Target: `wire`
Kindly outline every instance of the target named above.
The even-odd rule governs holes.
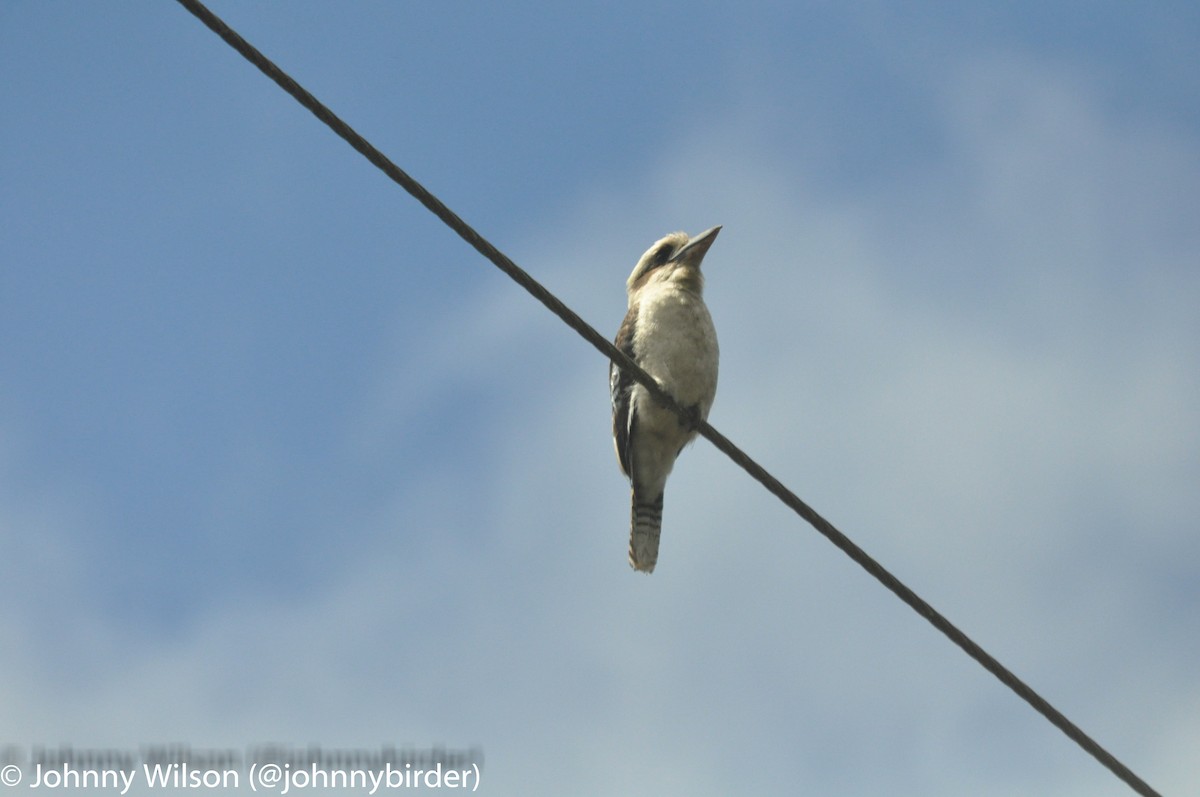
[[[647,373],[548,290],[495,247],[434,196],[197,0],[176,0],[202,22],[422,204],[476,250],[525,289],[611,361],[639,382],[654,398],[675,412],[684,423],[694,423],[694,418]],[[706,421],[700,421],[697,431],[846,554],[1114,774],[1143,797],[1162,797],[1151,787],[947,619]]]

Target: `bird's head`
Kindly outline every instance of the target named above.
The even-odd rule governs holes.
[[[674,281],[698,294],[702,292],[703,280],[700,270],[702,260],[721,229],[719,225],[691,238],[685,232],[674,232],[659,240],[643,254],[627,281],[627,289],[631,295],[653,281]]]

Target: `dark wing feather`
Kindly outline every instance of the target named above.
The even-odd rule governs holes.
[[[620,466],[626,477],[630,475],[629,444],[635,419],[632,413],[631,398],[635,381],[614,364],[610,362],[610,394],[613,416],[613,433],[615,446]],[[636,317],[636,308],[630,308],[618,332],[614,342],[617,348],[631,358],[635,358],[633,343],[633,334]]]

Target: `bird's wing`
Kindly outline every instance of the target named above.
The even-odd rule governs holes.
[[[632,377],[625,373],[614,363],[610,363],[610,393],[613,416],[613,430],[614,442],[620,467],[627,477],[631,475],[629,446],[636,418],[632,405],[632,394],[635,383]],[[637,312],[636,307],[629,310],[618,332],[614,342],[617,348],[634,360],[633,335]]]

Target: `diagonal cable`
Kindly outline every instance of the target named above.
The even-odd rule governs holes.
[[[674,411],[685,424],[693,422],[687,411],[646,372],[536,280],[524,271],[422,186],[197,0],[176,0],[379,169],[408,192],[450,228],[608,358],[640,383],[655,399]],[[697,431],[829,540],[1077,744],[1143,797],[1162,797],[1155,790],[919,596],[706,421],[701,421]]]

